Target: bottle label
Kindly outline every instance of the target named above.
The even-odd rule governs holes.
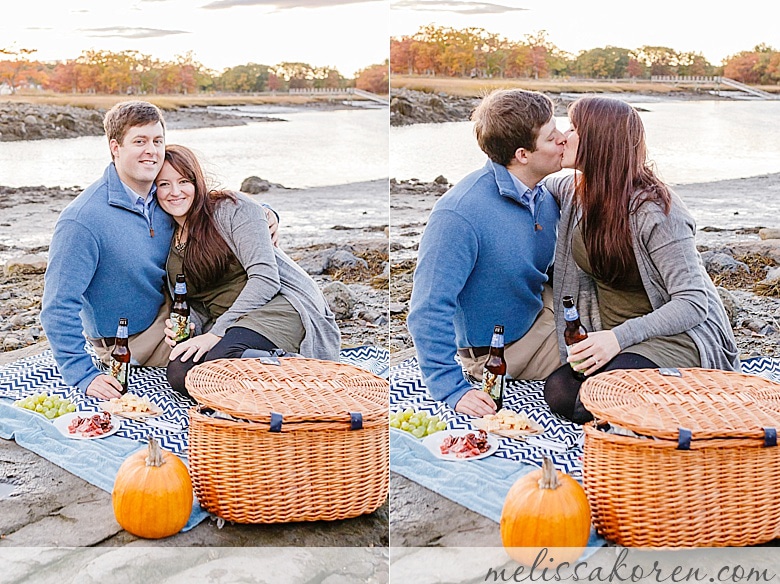
[[[575,361],[570,363],[570,364],[573,370],[574,369],[576,373],[580,373],[578,370],[579,365],[585,361],[583,360],[579,360],[581,361]],[[571,354],[571,346],[566,345],[567,356]]]
[[[110,358],[110,374],[126,389],[129,381],[129,363],[120,362],[113,358]]]
[[[576,307],[569,308],[564,308],[564,319],[567,321],[573,321],[579,318],[578,312]]]
[[[182,282],[176,282],[175,285],[174,290],[174,294],[177,295],[186,295],[187,293],[186,283]]]
[[[190,334],[190,318],[187,316],[183,316],[177,313],[171,312],[170,315],[170,319],[172,323],[172,328],[174,335],[174,341],[180,342],[189,338]]]
[[[483,369],[482,384],[482,390],[488,393],[492,399],[498,403],[502,400],[505,387],[505,375],[497,375],[491,372],[487,368]]]

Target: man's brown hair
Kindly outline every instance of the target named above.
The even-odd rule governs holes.
[[[511,162],[518,148],[524,148],[533,153],[540,128],[551,120],[554,114],[554,104],[549,97],[541,93],[516,89],[498,89],[485,96],[471,117],[479,146],[492,162],[506,166]]]
[[[103,122],[106,136],[109,142],[114,139],[121,145],[128,128],[160,122],[165,133],[165,123],[161,110],[153,104],[143,101],[126,101],[115,104],[105,115]]]

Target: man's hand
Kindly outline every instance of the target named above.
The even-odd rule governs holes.
[[[86,395],[98,398],[99,399],[108,400],[114,398],[120,398],[122,394],[121,395],[122,386],[115,378],[107,374],[102,374],[93,379],[93,380],[86,389]]]
[[[278,247],[278,228],[279,224],[275,213],[271,209],[267,207],[263,207],[268,223],[272,242],[275,247]]]
[[[463,395],[457,403],[455,407],[455,411],[477,417],[494,414],[496,413],[496,405],[492,398],[484,391],[476,389],[472,389]]]

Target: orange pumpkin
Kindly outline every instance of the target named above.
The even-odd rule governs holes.
[[[503,507],[500,522],[500,531],[503,544],[508,554],[515,560],[528,566],[532,565],[543,548],[547,548],[546,562],[552,557],[557,562],[574,562],[580,557],[588,542],[591,525],[590,507],[583,487],[569,475],[555,470],[550,459],[544,456],[542,469],[533,471],[517,480],[507,494]]]
[[[112,491],[112,501],[115,518],[122,528],[131,533],[142,538],[155,539],[166,537],[179,532],[186,524],[192,511],[193,495],[192,483],[186,466],[176,455],[162,450],[154,437],[150,436],[148,442],[148,448],[130,455],[119,468]]]

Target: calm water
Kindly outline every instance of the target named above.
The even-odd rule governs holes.
[[[684,184],[754,176],[766,173],[780,172],[780,134],[775,127],[780,118],[780,101],[748,102],[701,101],[697,102],[670,102],[634,103],[649,111],[640,113],[647,132],[649,154],[661,176],[671,184]],[[400,180],[415,178],[429,182],[441,174],[454,183],[484,163],[485,156],[477,146],[470,121],[397,127],[390,128],[390,177]],[[557,118],[559,129],[568,129],[568,118]]]
[[[285,122],[253,122],[243,126],[195,129],[169,130],[167,137],[168,143],[182,143],[200,154],[204,165],[223,187],[237,189],[245,178],[252,175],[293,188],[325,186],[388,178],[388,113],[386,108],[330,111],[298,111],[287,108],[247,107],[243,110],[285,119]],[[110,158],[105,137],[81,137],[76,139],[20,142],[0,142],[0,184],[6,186],[87,186],[101,175]]]
[[[697,102],[659,102],[634,103],[648,111],[640,113],[646,129],[649,153],[660,176],[672,185],[680,185],[749,177],[780,172],[780,133],[774,127],[780,119],[780,101],[752,102],[701,101]],[[442,123],[390,128],[390,177],[400,180],[413,178],[430,181],[441,175],[453,183],[484,164],[486,158],[477,145],[470,122]],[[780,198],[772,192],[758,190],[735,197],[723,195],[698,200],[684,198],[699,226],[714,226],[726,229],[761,226],[778,226],[780,214]],[[565,130],[569,126],[567,117],[557,118],[559,128]]]

